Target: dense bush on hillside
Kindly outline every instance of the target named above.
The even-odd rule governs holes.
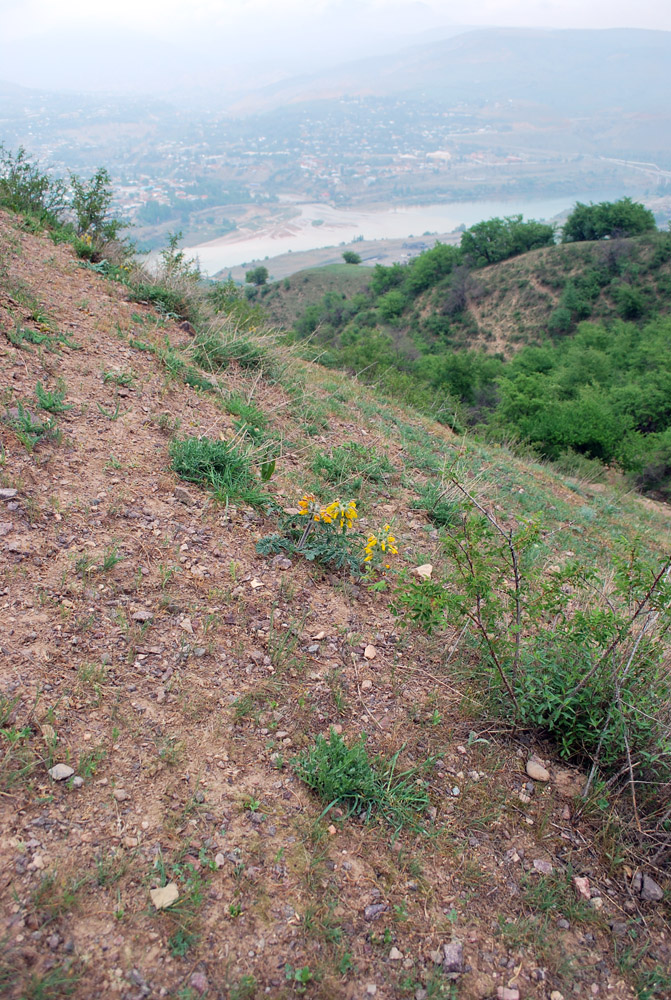
[[[588,205],[578,202],[562,230],[562,242],[599,240],[607,238],[628,237],[656,229],[653,213],[642,205],[634,202],[630,198],[626,197],[616,202],[604,202]]]

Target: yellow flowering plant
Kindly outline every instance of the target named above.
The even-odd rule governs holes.
[[[356,522],[359,516],[355,499],[343,500],[339,498],[324,505],[313,493],[305,493],[298,502],[298,510],[289,514],[284,525],[285,535],[275,534],[261,540],[257,545],[257,551],[264,555],[285,552],[301,554],[307,560],[329,565],[337,569],[345,569],[354,575],[361,575],[363,566],[368,571],[375,566],[389,568],[388,558],[397,553],[396,540],[388,524],[376,535],[369,535],[362,554],[363,537],[356,529]],[[299,534],[295,520],[296,514],[303,523]]]
[[[364,550],[364,562],[368,568],[381,568],[390,569],[390,562],[387,561],[394,555],[398,555],[398,549],[396,543],[397,540],[389,524],[385,524],[381,532],[369,535]]]

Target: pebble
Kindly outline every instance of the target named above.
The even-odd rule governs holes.
[[[526,766],[526,774],[535,781],[546,782],[550,781],[550,773],[546,768],[536,761],[530,759]]]
[[[463,970],[463,943],[459,940],[456,939],[443,945],[443,951],[444,955],[443,962],[443,972],[450,974],[460,974]]]
[[[392,947],[389,953],[389,959],[392,961],[401,961],[404,957],[402,952],[395,947]]]
[[[589,901],[591,898],[589,878],[574,876],[573,881],[576,892],[579,897]]]
[[[429,954],[431,961],[435,964],[441,964],[443,960],[443,953],[439,950],[432,950]]]
[[[18,490],[13,488],[0,488],[0,500],[8,500],[12,499],[18,495]]]
[[[191,975],[190,982],[191,987],[201,994],[205,994],[210,986],[206,977],[203,973],[198,972]]]
[[[180,486],[176,486],[173,491],[173,495],[176,500],[187,506],[192,506],[195,504],[195,500],[188,490]]]
[[[152,620],[153,616],[153,613],[147,610],[139,610],[132,615],[132,620],[142,623],[144,623]]]
[[[364,652],[364,657],[369,660],[375,659],[377,655],[376,647],[370,644],[365,647]]]
[[[62,781],[74,775],[74,769],[66,764],[58,763],[48,770],[50,777],[55,781]]]
[[[550,996],[550,1000],[564,1000],[564,998],[563,994],[558,991],[555,990],[551,992]]]
[[[121,802],[125,801],[129,799],[129,795],[127,791],[121,788],[113,790],[113,796],[115,800]]]
[[[593,909],[598,910],[603,907],[603,902],[602,898],[598,897],[594,897],[590,899],[590,904]]]
[[[519,1000],[520,995],[518,988],[498,987],[497,990],[497,1000]]]
[[[639,871],[634,877],[632,881],[632,891],[638,895],[644,900],[654,902],[660,902],[664,897],[664,891],[649,875],[642,875]]]
[[[78,788],[82,787],[84,783],[84,779],[80,776],[75,776],[72,783],[74,788]]]
[[[372,680],[368,679],[364,679],[361,684],[362,691],[368,691],[372,689],[373,685]]]
[[[552,865],[548,862],[544,860],[540,859],[535,859],[532,863],[535,870],[545,875],[549,875],[552,874],[553,869]]]
[[[387,904],[381,903],[374,903],[376,904],[371,904],[365,907],[364,912],[364,919],[369,922],[375,920],[385,912],[386,912],[388,908]]]
[[[560,918],[557,922],[557,926],[559,929],[566,930],[570,929],[570,923],[564,918]]]
[[[428,563],[419,566],[414,568],[413,572],[421,579],[427,580],[431,578],[433,570],[433,565]]]
[[[377,985],[371,983],[366,986],[366,992],[367,996],[375,996],[377,993]]]
[[[166,909],[179,899],[179,891],[177,886],[174,882],[170,882],[164,887],[154,889],[150,890],[150,897],[153,904],[157,910]]]

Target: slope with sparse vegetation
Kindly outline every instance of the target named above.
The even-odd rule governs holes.
[[[0,995],[17,998],[166,996],[171,998],[350,997],[544,1000],[556,993],[662,1000],[669,995],[670,709],[667,672],[669,580],[667,508],[624,491],[571,479],[502,447],[466,439],[346,375],[311,364],[260,324],[255,305],[229,285],[207,288],[173,241],[154,276],[142,271],[129,255],[82,261],[52,225],[20,212],[0,212],[0,444],[0,578],[4,616],[0,696],[0,855],[2,861]]]

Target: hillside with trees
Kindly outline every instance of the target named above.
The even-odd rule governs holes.
[[[329,291],[303,311],[294,324],[294,337],[319,355],[320,364],[343,367],[417,404],[458,430],[476,429],[489,439],[516,440],[541,456],[598,476],[600,463],[620,467],[640,488],[671,496],[671,415],[667,406],[671,360],[671,233],[657,230],[651,212],[626,198],[617,202],[575,206],[556,242],[553,227],[516,216],[479,223],[463,234],[459,247],[439,244],[407,264],[374,268],[366,288]],[[272,316],[276,300],[291,298],[292,291],[279,287],[262,301]]]

